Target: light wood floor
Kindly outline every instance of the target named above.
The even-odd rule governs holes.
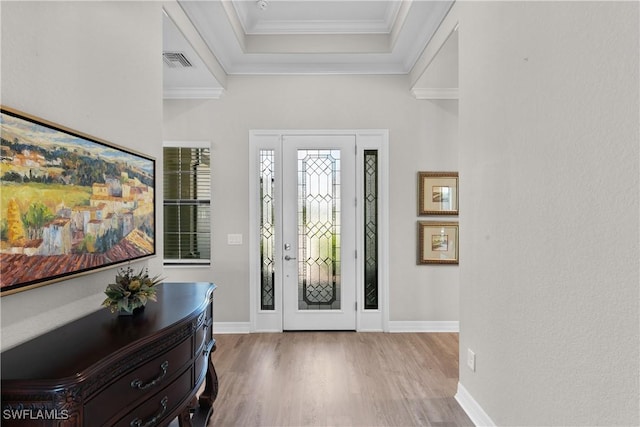
[[[472,423],[454,399],[458,378],[458,335],[451,333],[401,333],[395,334],[340,332],[288,332],[270,334],[216,335],[217,349],[212,356],[219,377],[219,393],[214,405],[215,411],[208,426],[222,427],[285,426],[472,426]]]

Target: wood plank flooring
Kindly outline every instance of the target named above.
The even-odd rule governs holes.
[[[396,334],[341,332],[287,332],[270,334],[216,335],[217,349],[212,355],[219,379],[219,393],[214,405],[215,411],[209,424],[216,427],[345,426],[397,426],[401,427],[424,426],[473,426],[472,422],[454,399],[458,378],[458,335],[451,333],[400,333]]]

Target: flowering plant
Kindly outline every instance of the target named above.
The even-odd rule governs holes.
[[[144,307],[148,300],[157,301],[156,296],[156,290],[155,286],[163,280],[159,276],[149,277],[148,268],[141,269],[136,275],[131,267],[125,268],[121,268],[116,277],[115,283],[109,284],[104,292],[107,296],[102,305],[110,309],[112,313],[119,311],[131,314],[135,308]]]

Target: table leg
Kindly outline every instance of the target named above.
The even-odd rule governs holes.
[[[207,425],[209,419],[213,413],[213,405],[218,393],[218,378],[212,361],[211,354],[216,349],[215,344],[209,354],[207,371],[205,379],[205,387],[198,399],[198,403],[196,411],[193,417],[193,421],[195,425]]]

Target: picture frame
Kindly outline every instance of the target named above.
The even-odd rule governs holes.
[[[459,211],[458,204],[458,172],[418,172],[418,215],[458,215]]]
[[[418,255],[417,264],[459,264],[459,226],[458,222],[418,221]]]
[[[155,159],[86,134],[5,106],[0,106],[0,188],[0,296],[3,296],[156,255]]]

